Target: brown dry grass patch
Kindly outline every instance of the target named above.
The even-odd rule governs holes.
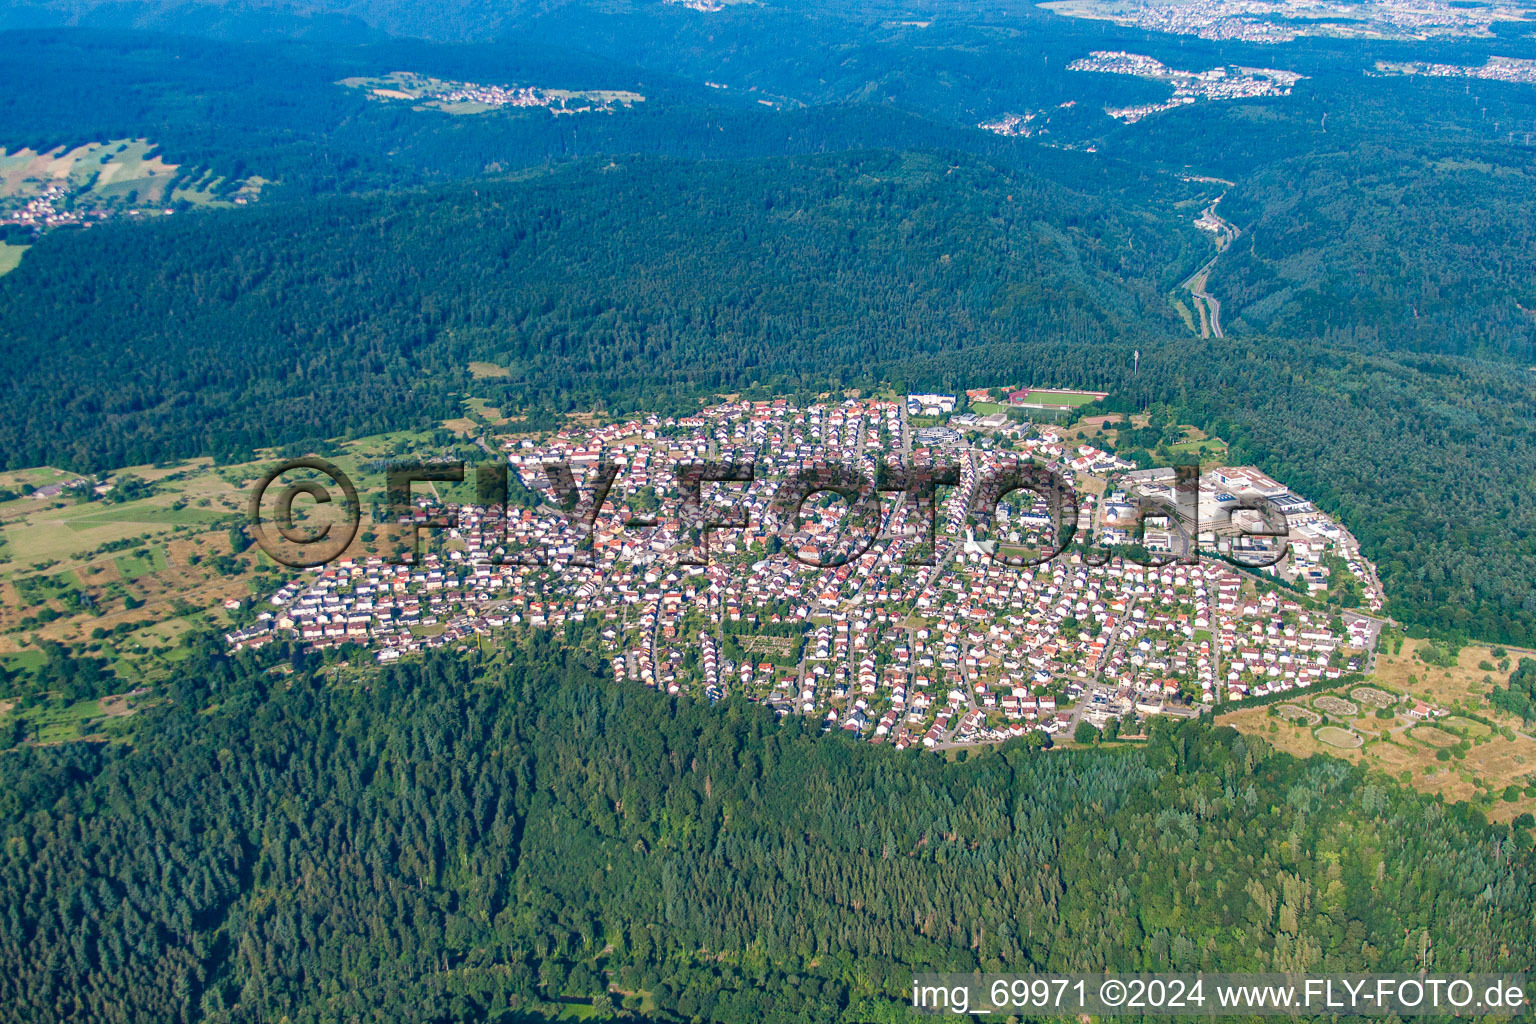
[[[1280,750],[1303,758],[1326,754],[1399,779],[1407,771],[1407,782],[1420,791],[1440,795],[1451,801],[1467,801],[1479,791],[1473,780],[1481,778],[1496,797],[1480,808],[1492,821],[1507,822],[1523,811],[1536,812],[1536,799],[1523,796],[1511,804],[1497,797],[1511,783],[1522,787],[1536,776],[1536,741],[1518,733],[1513,741],[1496,735],[1482,743],[1474,743],[1464,757],[1444,762],[1437,760],[1438,748],[1408,737],[1402,725],[1394,726],[1389,738],[1380,738],[1379,729],[1364,729],[1365,746],[1354,749],[1332,747],[1318,740],[1309,729],[1268,713],[1271,706],[1259,706],[1220,716],[1219,722],[1264,739]],[[1357,723],[1363,729],[1367,722],[1375,726],[1390,724],[1369,718]]]

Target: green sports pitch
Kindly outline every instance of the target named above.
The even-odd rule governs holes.
[[[1013,403],[1022,406],[1065,409],[1078,407],[1106,398],[1108,393],[1050,389],[1030,388],[1021,395],[1012,396]]]

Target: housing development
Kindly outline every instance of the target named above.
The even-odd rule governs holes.
[[[1525,84],[1536,84],[1536,60],[1496,56],[1490,56],[1483,65],[1473,66],[1426,62],[1377,61],[1374,66],[1378,72],[1387,75],[1426,75],[1432,77],[1464,78]]]
[[[1295,83],[1304,77],[1294,72],[1267,68],[1219,67],[1197,72],[1174,69],[1149,56],[1119,51],[1095,51],[1089,56],[1068,64],[1068,70],[1128,75],[1168,83],[1173,87],[1173,94],[1168,100],[1157,103],[1105,109],[1110,116],[1132,124],[1149,115],[1204,100],[1218,100],[1289,95]]]
[[[447,643],[486,643],[517,629],[598,620],[614,677],[717,700],[731,693],[899,747],[933,747],[1073,728],[1077,720],[1137,719],[1313,685],[1366,667],[1380,626],[1381,587],[1348,531],[1284,485],[1251,468],[1141,469],[1059,426],[1019,417],[1103,396],[1045,389],[997,389],[1005,411],[956,411],[957,396],[929,394],[795,406],[787,400],[721,403],[687,417],[650,417],[505,441],[498,455],[526,488],[522,505],[460,505],[452,527],[426,528],[450,511],[420,483],[406,521],[420,534],[419,549],[363,553],[296,576],[266,601],[252,623],[227,635],[235,649],[291,638],[316,647],[361,644],[384,662]],[[952,464],[957,475],[930,513],[908,493],[884,493],[878,530],[861,554],[844,497],[813,493],[794,517],[775,498],[784,479],[805,467],[847,466],[873,482],[890,462]],[[990,510],[977,506],[986,480],[1020,464],[1048,468],[1072,487],[1081,547],[1032,566],[1055,533],[1050,504],[1037,492],[1015,489]],[[752,466],[751,481],[700,483],[701,511],[720,526],[700,537],[682,510],[682,467],[706,462]],[[1283,518],[1288,543],[1275,566],[1256,569],[1275,542],[1257,535],[1262,517]],[[576,493],[556,494],[549,466],[568,466]],[[601,466],[613,481],[599,509],[590,507]],[[937,524],[931,549],[925,536],[928,513]]]
[[[1375,0],[1356,3],[1321,0],[1056,0],[1039,5],[1065,16],[1111,21],[1119,25],[1215,40],[1233,39],[1252,43],[1279,44],[1307,36],[1394,40],[1493,36],[1496,22],[1526,20],[1526,11],[1512,3],[1463,3],[1456,0]]]

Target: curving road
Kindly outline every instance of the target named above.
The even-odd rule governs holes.
[[[1197,223],[1204,229],[1214,231],[1217,252],[1179,286],[1190,293],[1200,321],[1200,331],[1202,338],[1210,337],[1223,338],[1224,334],[1220,323],[1220,301],[1206,290],[1208,278],[1221,254],[1241,233],[1237,227],[1221,217],[1215,210],[1225,193],[1204,209]]]

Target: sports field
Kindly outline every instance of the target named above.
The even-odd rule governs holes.
[[[1106,393],[1036,388],[1029,388],[1018,405],[1036,405],[1048,408],[1076,408],[1108,397]]]

